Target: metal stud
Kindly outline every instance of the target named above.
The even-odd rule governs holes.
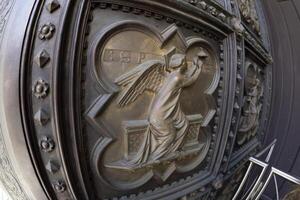
[[[241,108],[240,107],[238,103],[236,101],[234,104],[234,108],[237,109]]]
[[[58,9],[59,7],[60,9],[60,3],[56,0],[52,0],[51,2],[47,4],[46,9],[51,13],[52,13]]]
[[[34,61],[38,66],[42,68],[43,67],[49,62],[50,58],[50,57],[47,51],[45,50],[40,51],[36,56],[35,55]]]
[[[49,160],[46,166],[46,168],[49,172],[53,174],[57,172],[58,170],[59,172],[60,166],[60,165],[54,161],[53,160]]]
[[[47,112],[42,109],[39,109],[34,116],[34,120],[40,125],[42,126],[46,125],[49,120],[49,116],[48,116]]]

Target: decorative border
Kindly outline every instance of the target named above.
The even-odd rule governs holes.
[[[243,36],[244,34],[245,40],[249,46],[253,48],[262,58],[264,62],[264,64],[270,64],[274,61],[273,60],[271,56],[268,52],[263,46],[261,42],[251,35],[248,31],[244,31]]]
[[[221,7],[212,1],[206,0],[185,0],[196,7],[200,10],[205,12],[206,14],[222,23],[225,23],[238,33],[241,31],[241,33],[245,38],[245,39],[262,57],[267,64],[271,63],[273,60],[268,51],[264,48],[262,43],[260,39],[254,34],[248,30],[248,27],[244,25],[242,21],[239,20],[239,25],[235,24],[235,20],[237,17]],[[237,3],[230,3],[233,7]],[[241,30],[240,31],[238,27],[235,26],[239,26],[243,29]]]
[[[237,52],[237,67],[236,86],[240,90],[236,90],[236,94],[233,109],[233,114],[230,132],[228,140],[229,140],[227,148],[230,150],[225,153],[228,159],[223,166],[224,173],[227,169],[228,172],[232,171],[235,166],[239,166],[243,161],[241,158],[252,155],[259,149],[260,145],[258,139],[262,138],[263,131],[262,128],[266,128],[267,116],[269,115],[264,110],[268,110],[270,105],[271,91],[271,76],[270,71],[271,69],[269,65],[272,61],[272,57],[270,55],[264,47],[260,40],[252,36],[252,33],[248,32],[241,23],[238,17],[236,22],[240,25],[234,28],[241,28],[239,33],[238,31],[236,34]],[[266,90],[268,89],[268,93],[264,93],[263,110],[261,111],[260,116],[261,117],[257,136],[253,138],[238,149],[233,149],[235,148],[236,136],[238,129],[242,106],[243,106],[243,96],[245,73],[245,68],[244,63],[246,59],[246,52],[257,59],[261,64],[260,68],[264,71],[268,71],[268,73],[264,73],[264,81],[263,83]],[[236,3],[230,5],[235,13],[240,19],[240,13],[239,8],[236,1]],[[237,51],[241,51],[242,55],[239,59],[239,52]],[[263,112],[265,112],[263,120],[262,118]],[[242,49],[238,48],[242,46]],[[237,77],[240,75],[242,77]]]
[[[60,40],[63,23],[61,23],[66,13],[67,1],[61,0],[47,0],[38,4],[33,20],[34,21],[30,35],[28,44],[29,52],[28,60],[25,60],[26,69],[24,69],[26,77],[23,77],[23,86],[32,88],[30,96],[30,91],[25,91],[23,97],[24,106],[22,112],[26,123],[30,130],[26,130],[34,153],[33,157],[35,158],[34,164],[38,171],[42,183],[50,198],[67,199],[75,199],[66,169],[61,146],[61,137],[58,132],[58,127],[55,110],[56,99],[55,86],[55,73],[58,67],[56,62],[59,56],[55,50],[55,46]]]
[[[243,105],[244,76],[245,72],[244,64],[245,58],[245,53],[246,49],[258,59],[262,64],[266,66],[265,70],[269,73],[264,75],[265,82],[263,83],[264,87],[268,88],[268,94],[265,94],[264,98],[268,98],[264,102],[263,108],[264,110],[268,109],[270,105],[270,101],[271,87],[270,66],[267,65],[273,61],[270,55],[264,47],[260,40],[259,41],[257,37],[253,37],[251,33],[244,27],[239,19],[239,9],[236,9],[236,3],[232,3],[231,8],[238,17],[234,17],[232,21],[232,25],[236,32],[235,36],[236,38],[236,50],[237,60],[236,75],[234,79],[236,80],[235,87],[235,96],[232,109],[233,113],[231,120],[229,135],[227,141],[226,148],[222,162],[221,171],[225,172],[224,177],[224,181],[235,174],[236,169],[242,166],[247,160],[244,158],[252,156],[260,147],[260,144],[258,139],[262,137],[263,132],[262,128],[266,128],[267,119],[265,118],[260,119],[258,134],[254,139],[245,144],[239,150],[234,150],[235,142],[241,113],[241,109]],[[265,117],[268,116],[266,110]]]
[[[139,0],[128,1],[110,0],[92,0],[93,7],[96,6],[106,8],[105,4],[114,4],[113,10],[120,10],[120,9],[124,12],[132,12],[137,15],[143,15],[147,17],[153,17],[158,20],[162,20],[165,19],[169,23],[175,23],[179,27],[184,26],[188,29],[192,29],[193,27],[197,27],[195,31],[206,32],[206,30],[210,30],[209,34],[216,40],[220,40],[226,37],[234,31],[232,27],[231,18],[235,17],[227,11],[217,3],[209,0],[188,0],[178,1],[170,3],[170,2],[164,4],[160,3],[154,3],[149,7],[139,6]],[[175,16],[170,13],[169,12],[169,16],[165,16],[157,12],[156,11],[156,7],[161,7],[162,5],[169,6],[174,6],[176,5],[178,9],[187,9],[186,12],[191,12],[188,14],[194,14],[198,18],[191,19],[195,22],[190,21],[187,23],[182,20],[177,20],[178,17],[176,15],[183,15],[180,13],[176,13]],[[199,23],[200,21],[203,22],[203,26],[201,28],[195,24]]]
[[[241,108],[243,103],[244,83],[244,62],[245,58],[244,45],[244,41],[242,37],[238,35],[236,35],[236,67],[235,86],[235,90],[233,106],[233,114],[231,119],[231,123],[230,127],[229,134],[227,141],[226,148],[223,159],[222,171],[225,172],[227,171],[230,160],[235,145],[237,130],[238,132],[238,127],[241,114]]]
[[[204,0],[183,0],[195,6],[206,13],[211,17],[216,18],[214,19],[221,21],[219,22],[225,23],[229,26],[231,25],[230,23],[230,19],[232,16],[229,12],[222,7],[216,3],[212,1]]]

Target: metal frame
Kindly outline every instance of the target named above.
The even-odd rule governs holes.
[[[258,177],[258,178],[255,183],[246,199],[247,200],[249,200],[256,191],[269,165],[268,163],[270,159],[274,149],[276,142],[276,140],[273,141],[273,142],[255,156],[257,158],[251,157],[249,158],[250,164],[242,181],[238,189],[233,198],[233,200],[237,200],[239,195],[243,188],[253,167],[254,163],[255,164],[263,168],[262,169],[262,170]],[[263,162],[257,159],[258,158],[265,154],[267,152],[268,152],[267,156]]]
[[[276,176],[277,175],[295,184],[300,185],[300,179],[297,178],[276,168],[272,167],[270,172],[266,180],[262,186],[263,181],[262,181],[265,174],[267,170],[270,165],[269,162],[271,157],[277,141],[276,142],[276,138],[273,142],[260,152],[254,157],[250,157],[249,159],[250,163],[243,179],[241,183],[232,200],[239,200],[243,199],[248,200],[254,199],[255,200],[259,200],[262,195],[266,189],[270,182],[272,177],[273,177],[276,191],[276,199],[279,200],[279,194]],[[255,182],[251,186],[247,191],[242,198],[238,198],[247,180],[252,169],[254,164],[258,165],[258,166],[262,167],[262,170]],[[256,159],[267,153],[267,155],[263,162],[259,160],[260,159]],[[262,185],[261,189],[259,186]]]
[[[273,167],[272,167],[269,175],[262,188],[258,194],[255,200],[256,200],[260,199],[261,195],[262,195],[266,188],[269,184],[270,181],[272,177],[273,176],[276,189],[276,199],[279,200],[279,195],[277,182],[276,175],[277,175],[295,184],[300,185],[300,179],[293,176],[280,170]]]

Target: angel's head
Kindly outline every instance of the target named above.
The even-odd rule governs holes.
[[[180,54],[179,53],[172,55],[172,57],[170,59],[168,68],[172,71],[178,69],[182,70],[186,70],[187,68],[186,56],[184,54]]]

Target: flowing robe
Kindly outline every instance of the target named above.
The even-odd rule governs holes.
[[[150,107],[148,120],[149,124],[145,134],[145,137],[137,154],[127,159],[120,160],[109,166],[130,169],[142,167],[146,165],[150,165],[159,162],[163,159],[172,159],[174,155],[182,145],[186,134],[187,134],[189,123],[186,115],[182,112],[179,101],[180,96],[183,88],[193,84],[197,79],[201,71],[202,64],[203,64],[202,60],[195,58],[192,65],[185,70],[181,67],[177,68],[170,72],[165,72],[165,78],[162,85],[158,90]]]
[[[149,120],[149,125],[146,134],[145,139],[138,153],[133,158],[129,160],[127,164],[132,165],[136,165],[144,163],[153,163],[157,161],[161,158],[167,156],[178,149],[182,144],[187,131],[188,125],[188,121],[185,115],[181,110],[179,100],[182,91],[182,87],[185,85],[187,76],[183,75],[179,70],[175,70],[177,71],[170,72],[166,78],[162,86],[155,97],[150,108]]]

